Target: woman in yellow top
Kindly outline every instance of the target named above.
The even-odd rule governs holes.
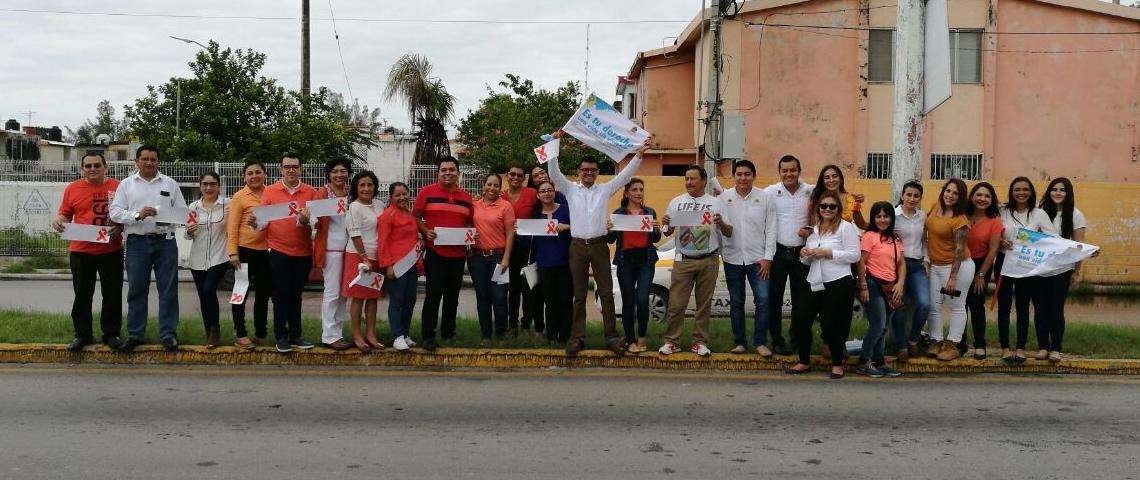
[[[226,227],[227,237],[227,250],[229,261],[235,270],[240,269],[242,264],[247,264],[250,285],[256,295],[254,313],[255,341],[250,341],[245,324],[245,305],[248,294],[237,304],[232,305],[232,313],[236,335],[235,346],[244,349],[253,349],[256,343],[264,343],[267,334],[268,304],[272,290],[271,276],[268,266],[268,248],[265,230],[258,230],[248,226],[248,220],[253,214],[253,209],[260,205],[266,177],[264,165],[259,161],[248,161],[243,168],[244,188],[235,193],[230,201]]]
[[[828,165],[821,169],[817,182],[814,186],[809,204],[809,221],[811,225],[818,225],[820,220],[818,212],[814,207],[818,202],[824,191],[831,191],[837,193],[843,207],[841,214],[841,219],[852,223],[861,230],[866,230],[867,222],[861,211],[861,207],[865,198],[863,194],[857,193],[848,193],[845,188],[845,178],[840,168],[835,165]]]
[[[928,349],[927,354],[943,361],[955,360],[960,356],[958,345],[963,336],[967,320],[965,291],[971,287],[975,269],[967,243],[970,222],[965,214],[968,203],[966,185],[961,179],[954,178],[947,181],[943,186],[937,202],[928,213],[925,225],[929,263],[929,278],[931,305],[929,316],[929,332],[934,341]],[[942,304],[948,304],[950,312],[949,330],[944,338],[942,327]]]

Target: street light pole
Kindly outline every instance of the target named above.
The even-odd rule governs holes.
[[[180,121],[181,99],[181,87],[182,79],[181,77],[177,79],[176,86],[176,138],[179,138],[180,134]],[[194,44],[205,50],[209,50],[206,46],[197,41],[190,39],[173,36],[169,36],[169,38],[189,44]]]

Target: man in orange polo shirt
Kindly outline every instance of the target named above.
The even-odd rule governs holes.
[[[274,279],[273,298],[273,321],[277,352],[287,353],[295,349],[309,349],[315,346],[301,338],[301,321],[302,291],[312,265],[312,247],[309,211],[306,206],[307,201],[315,199],[317,194],[314,188],[300,180],[301,162],[296,154],[285,154],[281,160],[282,180],[265,188],[261,202],[262,206],[295,202],[297,209],[291,209],[288,217],[267,222],[267,239],[269,250],[269,269]]]

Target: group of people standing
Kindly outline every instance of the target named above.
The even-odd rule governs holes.
[[[1074,204],[1072,182],[1054,178],[1039,205],[1032,181],[1015,178],[1002,207],[991,184],[982,181],[969,190],[961,179],[948,180],[929,209],[922,209],[923,185],[908,181],[897,204],[879,201],[863,216],[864,195],[847,192],[840,167],[824,166],[814,186],[800,181],[801,161],[790,155],[778,160],[779,184],[755,188],[756,166],[748,159],[734,162],[732,188],[724,188],[698,164],[685,171],[685,192],[670,201],[662,215],[645,203],[645,181],[635,178],[644,145],[610,182],[598,183],[598,160],[588,156],[578,162],[576,183],[563,176],[556,157],[529,170],[513,165],[505,175],[484,174],[481,195],[474,197],[459,186],[460,162],[451,156],[438,161],[437,182],[419,189],[412,204],[410,187],[399,182],[389,184],[387,206],[379,202],[379,179],[370,170],[353,173],[350,161],[336,158],[325,163],[326,184],[316,188],[300,181],[301,159],[288,153],[281,158],[281,180],[268,186],[264,164],[253,160],[243,167],[243,188],[228,199],[221,195],[221,177],[214,171],[200,176],[201,198],[190,204],[185,236],[191,240],[189,263],[199,295],[208,348],[218,347],[221,329],[216,288],[229,269],[245,269],[252,291],[231,307],[237,348],[268,345],[268,303],[272,297],[274,345],[279,352],[313,348],[301,332],[301,291],[314,264],[323,274],[321,345],[335,350],[383,351],[376,327],[378,290],[352,283],[361,273],[376,272],[385,278],[391,346],[402,351],[416,345],[409,332],[420,272],[404,262],[421,251],[426,291],[421,313],[421,346],[430,352],[455,337],[458,296],[466,268],[474,284],[481,337],[486,340],[535,332],[574,355],[586,347],[586,294],[592,276],[601,306],[605,348],[617,355],[647,351],[649,293],[661,238],[673,235],[675,251],[662,355],[677,354],[690,295],[696,300],[690,352],[708,357],[711,300],[722,263],[729,295],[735,354],[798,354],[789,375],[809,372],[814,323],[819,320],[823,356],[831,358],[831,378],[841,378],[855,299],[865,304],[869,326],[856,373],[877,377],[899,375],[884,357],[889,330],[900,362],[924,353],[948,362],[961,356],[968,316],[972,322],[974,358],[985,358],[985,294],[989,282],[999,277],[1003,256],[1017,227],[1082,241],[1088,224]],[[153,270],[159,293],[159,338],[167,350],[178,348],[177,249],[173,223],[157,222],[161,209],[186,205],[176,182],[158,171],[158,148],[143,146],[135,153],[138,171],[121,182],[106,176],[106,161],[96,152],[83,157],[83,177],[67,187],[54,226],[61,232],[66,222],[109,226],[112,239],[105,243],[71,241],[70,252],[75,298],[72,315],[76,337],[68,348],[75,351],[94,341],[90,306],[97,274],[103,291],[102,343],[124,352],[144,343],[150,278]],[[1037,314],[1038,359],[1061,360],[1065,301],[1069,285],[1080,278],[1080,263],[1038,278],[1003,278],[996,293],[1002,360],[1024,361],[1031,301]],[[618,231],[605,213],[610,197],[622,190],[621,205],[612,214],[649,216],[641,231]],[[438,228],[473,228],[467,245],[437,244]],[[313,216],[306,202],[334,198],[348,207],[337,215]],[[518,219],[545,219],[555,226],[545,235],[525,235],[516,228]],[[125,263],[128,283],[128,338],[120,341],[122,272]],[[255,208],[285,203],[294,206],[286,218],[258,221]],[[622,299],[622,333],[617,330],[610,265],[615,265]],[[781,304],[786,286],[791,288],[791,325],[785,340]],[[755,309],[750,340],[744,307],[747,286]],[[1010,348],[1009,315],[1016,301],[1016,348]],[[245,302],[254,297],[253,332],[247,331]],[[342,338],[345,316],[350,319],[352,340]],[[943,324],[942,306],[949,306],[948,329]],[[924,329],[931,340],[921,352]]]

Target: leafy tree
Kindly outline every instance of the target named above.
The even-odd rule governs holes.
[[[275,80],[259,75],[267,56],[252,50],[222,48],[212,40],[206,49],[198,52],[190,66],[194,76],[181,80],[181,122],[176,126],[178,79],[174,78],[159,86],[147,86],[148,94],[126,107],[126,117],[131,123],[131,130],[142,142],[156,144],[168,159],[191,161],[243,161],[252,159],[275,161],[285,152],[296,152],[304,161],[319,162],[336,155],[363,160],[363,151],[354,147],[373,143],[368,132],[345,125],[331,105],[329,91],[323,87],[306,98],[296,91],[289,91],[277,85]]]
[[[384,94],[385,100],[400,99],[406,106],[418,137],[413,165],[433,165],[440,157],[451,154],[446,131],[446,125],[453,115],[454,97],[447,92],[440,79],[431,77],[432,65],[425,57],[413,54],[405,54],[390,69]]]
[[[379,108],[369,109],[368,105],[364,104],[360,104],[359,100],[354,98],[352,104],[347,104],[342,94],[336,93],[329,93],[329,105],[333,112],[343,124],[365,129],[373,133],[378,132],[382,126],[379,116],[381,112]]]
[[[112,140],[120,140],[124,138],[129,130],[129,122],[125,119],[120,120],[116,118],[116,113],[115,109],[108,100],[102,100],[97,106],[97,116],[93,119],[87,119],[83,125],[73,132],[68,128],[68,136],[74,135],[74,140],[80,144],[94,144],[97,136],[104,134],[110,136]]]
[[[553,91],[535,88],[533,82],[508,73],[497,85],[506,91],[497,91],[488,86],[488,96],[481,101],[478,110],[469,111],[466,117],[460,121],[458,138],[469,150],[466,158],[474,164],[483,166],[491,171],[503,172],[513,163],[528,165],[535,163],[533,149],[543,143],[540,136],[560,129],[578,107],[581,94],[577,83],[571,82]],[[564,172],[571,173],[581,157],[592,150],[567,136],[563,138],[560,147],[559,163]],[[603,160],[603,167],[612,172],[613,164],[594,152],[596,157]]]

